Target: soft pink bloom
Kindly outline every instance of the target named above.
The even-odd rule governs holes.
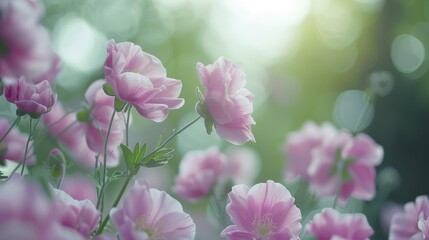
[[[90,149],[86,141],[85,127],[83,123],[77,121],[76,114],[73,112],[66,112],[60,103],[57,103],[52,109],[49,113],[43,115],[43,122],[47,127],[53,138],[57,139],[70,151],[68,151],[74,159],[83,165],[89,168],[95,167],[96,158],[97,154]]]
[[[108,129],[112,113],[115,111],[114,106],[114,97],[106,95],[102,89],[104,81],[100,80],[97,80],[90,85],[85,94],[85,97],[89,105],[89,111],[90,117],[89,121],[84,123],[87,143],[90,149],[97,153],[100,153],[102,157],[104,153],[104,144]],[[116,166],[119,162],[120,155],[118,148],[124,137],[125,125],[123,119],[121,119],[119,113],[117,113],[114,118],[110,132],[107,147],[107,154],[109,166]]]
[[[137,180],[134,186],[130,188],[122,199],[122,202],[118,208],[113,208],[110,213],[112,223],[116,228],[121,239],[128,240],[162,239],[169,240],[181,240],[194,239],[195,233],[195,225],[190,216],[183,211],[181,204],[166,193],[149,187],[141,181]]]
[[[25,153],[24,148],[25,150],[26,143],[28,139],[28,135],[20,132],[15,126],[8,134],[1,143],[7,147],[6,152],[0,156],[0,159],[8,160],[20,163],[23,162]],[[11,125],[8,120],[4,118],[0,118],[0,139],[4,135]],[[29,151],[28,149],[26,164],[30,164],[30,165],[35,163],[35,158],[33,154],[33,141],[31,140],[29,144]]]
[[[177,109],[183,106],[184,102],[183,98],[178,98],[182,87],[181,81],[167,77],[165,69],[159,59],[147,53],[143,52],[141,47],[130,42],[125,42],[116,44],[114,40],[109,40],[107,48],[108,56],[105,62],[104,71],[107,83],[111,86],[117,98],[126,103],[132,104],[142,116],[159,123],[167,118],[169,109]]]
[[[47,80],[42,81],[36,84],[30,83],[25,81],[24,77],[20,77],[16,83],[9,85],[5,86],[4,91],[4,95],[7,100],[12,103],[16,104],[17,109],[24,113],[44,114],[48,112],[56,102],[57,95],[53,92],[49,83]]]
[[[260,171],[260,160],[258,154],[250,148],[242,147],[233,147],[228,149],[226,153],[226,157],[227,159],[225,169],[223,173],[224,178],[232,180],[234,184],[241,184],[252,185],[255,179]]]
[[[428,229],[429,223],[429,200],[428,196],[424,195],[417,197],[415,202],[409,202],[405,204],[403,212],[396,213],[393,217],[390,228],[389,240],[403,240],[407,239],[418,240],[425,240],[429,239],[429,233]]]
[[[88,238],[91,232],[95,230],[97,225],[100,218],[100,212],[96,208],[92,202],[88,200],[76,200],[62,190],[52,189],[53,191],[54,199],[58,201],[60,208],[58,211],[59,218],[59,222],[64,226],[71,229],[75,230],[80,233],[83,237]]]
[[[179,170],[179,174],[176,179],[175,185],[173,188],[173,192],[189,201],[195,201],[208,195],[216,183],[220,178],[225,165],[226,157],[215,148],[211,148],[205,151],[193,151],[189,152],[185,155],[180,163]]]
[[[0,184],[0,225],[1,239],[49,240],[80,240],[87,239],[80,235],[77,231],[63,226],[59,221],[60,217],[58,214],[61,208],[55,201],[51,201],[37,185],[33,182],[27,181],[20,176],[14,175],[11,179],[4,183]]]
[[[0,23],[0,77],[11,77],[17,78],[23,75],[28,82],[37,83],[47,79],[51,84],[59,71],[59,58],[53,51],[47,30],[38,23],[42,15],[42,7],[38,1],[32,0],[5,0],[0,2],[0,10],[1,14]],[[11,82],[6,81],[7,84]]]
[[[226,208],[233,224],[222,231],[221,236],[231,240],[246,239],[263,239],[278,240],[299,239],[299,235],[302,227],[300,222],[301,220],[301,213],[294,203],[294,199],[286,188],[280,184],[269,180],[265,183],[260,183],[255,185],[250,189],[244,185],[238,185],[234,186],[229,194],[230,202]]]
[[[319,213],[315,215],[312,221],[308,223],[307,228],[306,226],[308,232],[316,237],[317,240],[368,240],[373,233],[373,231],[366,218],[363,214],[359,213],[353,214],[342,214],[331,208],[328,208],[323,210]]]
[[[82,175],[66,175],[63,180],[61,185],[61,189],[68,194],[74,199],[79,200],[83,200],[87,199],[91,201],[94,205],[97,201],[97,195],[96,188],[93,184],[86,176]]]
[[[317,148],[326,139],[334,135],[337,131],[334,126],[329,123],[324,123],[318,126],[313,122],[306,122],[302,128],[299,131],[289,134],[283,149],[288,161],[285,176],[287,180],[293,180],[299,178],[306,180],[309,180],[308,169],[312,159],[311,154],[313,149]]]
[[[221,57],[212,64],[205,66],[201,63],[197,63],[196,67],[198,71],[201,84],[205,87],[204,102],[206,104],[209,116],[202,116],[206,118],[209,117],[213,122],[219,136],[234,144],[243,144],[248,141],[256,141],[251,130],[251,125],[255,125],[255,120],[250,116],[253,111],[253,95],[248,89],[244,88],[246,81],[244,72],[235,64]]]
[[[350,196],[364,200],[371,200],[375,194],[375,178],[376,172],[375,167],[381,163],[383,156],[383,148],[375,142],[367,134],[359,134],[354,137],[348,132],[342,131],[323,142],[321,146],[313,150],[312,155],[312,160],[308,172],[310,179],[310,187],[320,196],[335,196],[339,190],[339,196],[340,203],[345,203]]]

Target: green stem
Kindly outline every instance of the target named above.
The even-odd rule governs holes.
[[[119,203],[129,183],[133,176],[134,175],[129,175],[126,179],[115,200],[112,206],[112,208],[116,208]],[[108,213],[107,215],[102,222],[96,232],[95,235],[98,235],[102,233],[110,218],[110,216]]]
[[[22,166],[21,171],[21,175],[23,175],[24,170],[26,163],[28,151],[29,145],[32,135],[33,129],[32,122],[32,118],[30,118],[30,122],[29,123],[30,127],[29,130],[29,134],[26,144],[24,153],[24,157]]]
[[[0,144],[3,141],[13,128],[16,125],[20,122],[21,117],[19,116],[18,116],[11,126],[9,128],[3,135],[0,139]]]
[[[157,152],[163,148],[175,137],[192,125],[196,122],[202,117],[200,116],[198,116],[190,122],[177,132],[175,130],[174,132],[167,140],[154,150],[145,157],[147,157],[152,155]]]
[[[341,192],[342,178],[342,174],[344,166],[344,164],[343,160],[339,160],[341,161],[338,161],[338,165],[337,170],[336,177],[338,181],[336,188],[336,194],[333,203],[333,207],[331,208],[335,209],[337,208],[339,196]]]
[[[130,117],[132,106],[129,106],[127,109],[127,115],[125,124],[126,130],[125,128],[126,133],[125,138],[126,136],[126,145],[128,148],[129,142],[129,127]]]
[[[185,130],[200,119],[201,117],[202,116],[198,116],[178,131],[173,133],[167,140],[149,154],[145,157],[147,157],[155,153],[164,147],[176,136]],[[126,179],[111,208],[116,208],[119,203],[130,181],[134,175],[130,174]],[[110,215],[107,215],[101,223],[99,227],[95,233],[95,235],[98,235],[102,233],[110,218]],[[104,184],[103,184],[101,192],[105,191],[104,190]],[[97,203],[97,207],[98,209],[98,205]]]
[[[97,210],[99,207],[101,202],[100,199],[104,198],[104,190],[106,183],[107,170],[106,166],[107,160],[107,147],[110,133],[114,119],[116,112],[117,111],[113,111],[109,124],[104,144],[104,148],[103,165],[103,179],[99,197],[97,201]]]

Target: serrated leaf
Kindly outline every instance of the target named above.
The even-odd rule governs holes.
[[[108,83],[104,83],[102,86],[103,91],[107,94],[105,95],[114,96],[115,96],[114,90],[112,88]]]
[[[126,103],[122,101],[116,97],[115,97],[114,101],[114,105],[115,111],[119,112],[123,110],[126,105]]]

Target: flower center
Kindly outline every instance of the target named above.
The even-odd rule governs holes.
[[[262,240],[269,239],[271,235],[275,229],[274,223],[273,223],[271,214],[265,214],[259,219],[255,219],[255,221],[253,223],[254,228],[257,229],[258,239]]]
[[[147,239],[152,240],[165,240],[165,239],[161,234],[159,231],[160,226],[161,228],[162,223],[159,221],[157,222],[152,226],[148,223],[145,216],[142,216],[138,222],[137,220],[136,229],[137,231],[141,231],[145,232],[148,236],[149,238]]]

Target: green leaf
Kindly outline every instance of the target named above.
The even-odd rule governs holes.
[[[115,96],[114,105],[115,111],[119,112],[123,110],[126,105],[126,103],[122,101],[116,97]]]
[[[100,189],[101,188],[101,184],[100,183],[97,179],[96,177],[91,174],[89,174],[87,175],[91,182],[95,185],[97,189]]]
[[[109,178],[110,182],[126,177],[127,175],[126,173],[119,171],[115,171]]]
[[[144,158],[142,165],[146,166],[147,167],[156,167],[164,165],[172,158],[173,158],[173,154],[174,150],[173,148],[163,148],[158,151]]]
[[[168,163],[168,161],[158,161],[152,160],[148,162],[143,166],[150,168],[152,168],[162,166]]]
[[[122,151],[124,158],[126,164],[128,169],[132,174],[136,174],[136,168],[134,164],[134,155],[128,147],[123,144],[121,144],[120,147]]]
[[[112,88],[108,83],[104,83],[102,86],[103,91],[107,94],[105,95],[114,96],[115,96],[114,90]]]
[[[146,152],[147,145],[146,144],[142,144],[144,145],[139,149],[138,148],[138,152],[135,157],[134,162],[135,164],[139,164],[143,159]]]

